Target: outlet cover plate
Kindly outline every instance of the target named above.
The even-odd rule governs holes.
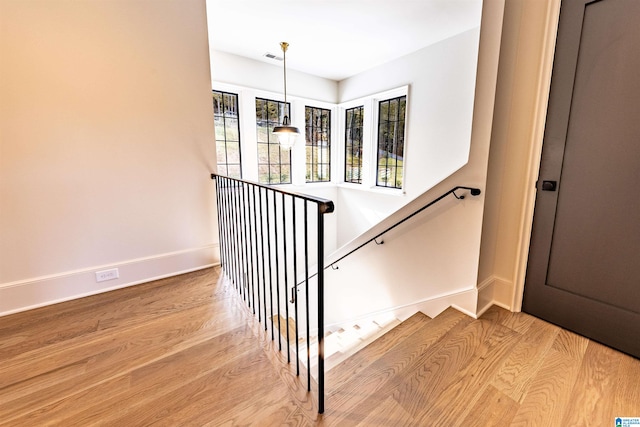
[[[118,268],[114,268],[112,269],[104,270],[96,272],[96,282],[100,282],[117,279],[119,278],[119,273]]]

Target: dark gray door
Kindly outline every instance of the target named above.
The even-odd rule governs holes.
[[[535,208],[534,219],[523,306],[524,311],[640,358],[640,0],[562,0],[560,18]]]

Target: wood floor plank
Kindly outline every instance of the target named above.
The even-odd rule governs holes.
[[[572,397],[572,390],[577,378],[580,365],[569,355],[552,349],[547,353],[539,371],[533,380],[513,421],[511,426],[547,425],[545,426],[561,425],[566,409],[569,405]]]
[[[265,391],[273,384],[275,377],[273,372],[267,369],[261,369],[267,361],[261,350],[257,349],[243,355],[233,364],[225,364],[216,368],[213,365],[211,370],[195,378],[186,378],[182,381],[167,385],[149,395],[144,393],[150,391],[133,387],[123,400],[104,403],[98,407],[88,408],[80,414],[64,419],[65,425],[90,425],[98,422],[116,426],[147,426],[168,419],[201,399],[213,398],[212,408],[222,411],[235,403],[237,399],[249,398],[254,389],[262,387]],[[244,381],[238,381],[247,371],[251,373],[255,382],[249,388]],[[126,406],[122,405],[122,401],[129,402]]]
[[[640,418],[640,360],[634,358],[628,355],[621,355],[621,359],[617,381],[615,397],[614,399],[612,413],[616,417],[633,417]]]
[[[565,354],[573,359],[573,360],[582,362],[589,340],[586,338],[567,330],[561,329],[558,334],[553,344],[553,349]]]
[[[36,358],[31,354],[20,358],[17,362],[13,359],[5,363],[0,363],[0,376],[10,384],[0,389],[0,416],[15,415],[22,407],[25,411],[37,405],[46,406],[71,393],[81,391],[95,384],[134,369],[140,366],[219,335],[238,323],[223,316],[217,321],[210,324],[201,320],[188,320],[194,313],[187,310],[175,319],[182,321],[165,325],[166,329],[158,329],[157,325],[122,330],[115,338],[112,333],[104,334],[98,339],[90,339],[79,344],[75,341],[67,347],[56,345],[56,351],[45,351]],[[81,365],[86,372],[81,376],[70,376],[56,366],[68,367],[72,365]],[[42,360],[37,365],[32,360]],[[54,375],[59,381],[51,380]],[[38,393],[34,399],[33,392]]]
[[[229,316],[222,305],[217,307],[220,311],[219,315],[214,317],[210,316],[212,306],[198,307],[192,310],[184,310],[165,315],[163,319],[164,329],[159,329],[157,324],[153,323],[143,324],[136,327],[124,327],[118,330],[115,338],[113,332],[101,330],[93,333],[75,337],[49,345],[42,346],[26,352],[0,359],[0,389],[17,382],[26,380],[25,375],[36,376],[50,370],[51,366],[58,367],[76,361],[84,360],[111,349],[118,351],[136,341],[150,341],[149,336],[157,336],[166,345],[173,338],[178,338],[204,330],[210,331],[213,325],[217,325],[222,329],[226,329],[228,324],[233,323],[233,316]],[[48,362],[34,366],[32,360],[42,360]],[[49,325],[54,330],[56,323]],[[29,369],[24,368],[29,365]]]
[[[355,416],[364,417],[381,404],[389,394],[395,393],[397,387],[401,386],[404,378],[400,375],[404,372],[411,373],[444,347],[450,337],[454,337],[467,327],[472,320],[465,316],[459,317],[452,313],[451,319],[439,326],[427,327],[421,329],[406,339],[407,347],[395,347],[383,355],[366,371],[354,376],[351,382],[347,383],[329,397],[333,425],[340,425],[344,419],[349,419]]]
[[[5,417],[0,418],[0,426],[60,426],[67,425],[64,420],[83,411],[88,407],[98,407],[106,401],[113,400],[123,401],[121,396],[129,391],[130,381],[129,376],[123,375],[99,384],[86,390],[76,393],[70,394],[70,396],[56,401],[49,405],[40,407],[34,410],[23,412],[19,417],[13,417],[9,414]]]
[[[207,359],[201,365],[203,369],[209,367],[209,362],[215,362],[227,356],[225,352],[229,347],[246,348],[253,348],[253,342],[251,333],[245,329],[239,329],[226,334],[217,334],[209,340],[201,341],[182,348],[179,352],[166,351],[166,347],[159,346],[162,351],[157,353],[146,348],[143,342],[152,346],[159,341],[145,336],[140,343],[131,345],[132,351],[112,354],[109,363],[101,362],[99,367],[91,370],[81,377],[61,377],[59,381],[48,387],[37,387],[38,394],[27,394],[17,399],[8,399],[0,403],[0,417],[11,418],[22,415],[26,411],[36,408],[55,407],[60,399],[66,398],[72,400],[76,399],[73,395],[117,376],[132,373],[132,381],[135,382],[143,376],[140,371],[149,372],[158,366],[160,372],[162,367],[169,365],[178,367],[183,371],[189,368],[190,364],[198,363],[198,359],[191,356],[202,351],[202,347],[207,353]],[[157,372],[149,378],[162,379]],[[5,393],[10,394],[14,388],[8,388]],[[170,365],[168,361],[173,361],[176,365]],[[178,344],[184,345],[182,338]]]
[[[562,426],[584,426],[589,425],[598,426],[610,425],[617,415],[613,413],[613,402],[618,384],[618,374],[623,354],[598,343],[591,341],[588,345],[573,388],[571,398],[565,410],[565,415],[562,422]]]
[[[487,331],[483,340],[476,345],[474,353],[470,360],[451,376],[446,387],[441,390],[430,405],[426,405],[416,419],[423,425],[429,424],[434,425],[459,425],[467,416],[470,410],[482,396],[483,389],[497,373],[504,361],[510,354],[512,344],[518,342],[520,335],[511,329],[482,318],[481,322],[489,323],[484,327]],[[451,408],[457,408],[453,412]]]
[[[415,369],[406,370],[399,378],[401,384],[392,392],[395,399],[413,418],[421,413],[425,407],[432,407],[442,392],[449,386],[452,379],[466,365],[470,363],[478,347],[482,346],[492,332],[493,322],[477,321],[469,324],[463,330],[446,340],[438,351],[431,354],[430,357],[421,359]]]
[[[560,328],[538,319],[534,319],[520,341],[515,346],[510,355],[504,363],[496,377],[492,380],[492,384],[502,392],[509,396],[514,400],[520,403],[526,393],[532,379],[536,374],[546,353],[553,344],[560,329]]]
[[[376,426],[382,427],[391,426],[405,426],[416,425],[414,418],[391,396],[386,399],[363,420],[356,425],[363,427]]]
[[[194,410],[193,413],[200,412],[204,414],[197,419],[190,420],[201,422],[199,425],[208,426],[237,426],[250,425],[255,422],[256,414],[260,412],[261,416],[260,422],[264,425],[283,425],[283,420],[297,417],[294,414],[297,408],[294,402],[288,399],[287,390],[283,387],[277,387],[261,395],[257,395],[253,398],[240,401],[228,410],[216,417],[209,414],[210,408],[206,406],[199,411]],[[169,427],[173,427],[164,420],[158,425],[163,425]],[[304,425],[304,417],[300,418],[299,425]],[[204,421],[205,418],[209,418],[209,421]]]
[[[518,403],[498,390],[493,385],[487,385],[484,390],[461,424],[466,427],[508,426],[516,414],[519,407]]]
[[[515,313],[511,313],[507,312],[507,316],[503,319],[501,323],[505,326],[521,334],[525,334],[535,320],[533,316],[521,312]]]

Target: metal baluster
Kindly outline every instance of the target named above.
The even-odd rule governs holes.
[[[216,203],[217,216],[218,220],[217,222],[218,224],[218,230],[220,253],[220,257],[221,265],[224,267],[223,247],[224,247],[223,235],[225,228],[225,226],[222,220],[221,191],[219,181],[217,176],[215,179]]]
[[[274,221],[274,238],[275,242],[274,246],[275,252],[275,262],[276,284],[276,303],[277,313],[278,337],[278,343],[279,351],[283,350],[282,349],[281,336],[282,338],[281,329],[281,323],[280,300],[280,280],[279,257],[278,232],[277,209],[277,193],[273,192],[273,197]]]
[[[256,315],[256,301],[255,290],[254,271],[255,269],[253,253],[252,226],[253,224],[251,212],[250,193],[250,189],[253,188],[253,185],[247,184],[248,188],[247,189],[245,203],[245,208],[247,212],[248,222],[248,230],[247,234],[248,238],[248,243],[247,248],[248,252],[250,285],[251,289],[250,290],[253,302],[252,309],[253,314]]]
[[[234,207],[236,223],[236,248],[237,270],[238,289],[244,300],[246,301],[246,293],[244,292],[243,279],[243,274],[242,267],[243,269],[242,249],[242,236],[241,213],[242,213],[240,205],[240,186],[238,182],[234,180],[235,187],[234,196]]]
[[[283,238],[284,275],[284,285],[285,319],[286,334],[287,352],[287,362],[290,363],[290,348],[289,341],[290,343],[289,322],[289,305],[287,301],[288,281],[288,263],[287,250],[286,215],[285,196],[286,195],[282,194],[282,216]]]
[[[233,238],[233,230],[231,218],[230,197],[229,179],[223,178],[224,186],[223,202],[225,207],[225,223],[227,227],[225,250],[226,254],[227,263],[226,264],[226,275],[233,285],[233,278],[232,274],[233,270],[233,260],[232,256]]]
[[[241,256],[243,260],[243,283],[247,298],[246,299],[248,308],[252,308],[252,302],[249,284],[249,276],[248,243],[247,228],[248,218],[246,212],[247,209],[246,204],[246,197],[245,193],[246,187],[245,183],[241,182],[240,200],[241,212],[241,233],[242,237],[241,242]]]
[[[254,228],[255,246],[256,274],[256,283],[258,303],[258,307],[257,311],[258,315],[258,321],[261,322],[260,285],[260,270],[258,248],[258,222],[261,218],[259,218],[257,213],[256,198],[256,186],[252,184],[252,191],[254,214]]]
[[[263,290],[264,322],[265,332],[267,329],[267,306],[266,283],[266,272],[265,261],[264,246],[265,242],[264,235],[264,221],[261,215],[260,227],[261,241],[262,270],[263,281],[262,282],[263,286]],[[260,212],[264,212],[263,207],[262,194],[262,190],[263,189],[259,188],[259,192]]]
[[[305,269],[305,296],[306,318],[306,329],[307,351],[307,377],[308,391],[311,391],[310,382],[311,377],[310,374],[311,369],[310,360],[310,346],[309,303],[309,281],[308,238],[308,201],[305,200],[304,207],[304,235],[305,257],[304,261]]]
[[[238,285],[237,250],[237,227],[233,226],[232,229],[232,254],[231,252],[232,260],[232,270],[233,282],[236,290],[239,290]],[[228,182],[230,183],[229,198],[229,206],[231,218],[231,224],[237,224],[237,213],[235,209],[235,182],[229,179]]]
[[[292,291],[292,297],[294,305],[295,333],[295,343],[296,349],[295,353],[296,357],[296,374],[298,377],[300,373],[299,360],[299,355],[298,316],[297,280],[297,237],[296,226],[297,222],[296,211],[296,200],[292,196],[293,234],[293,271],[294,285]]]
[[[271,339],[274,340],[275,338],[274,332],[273,311],[273,274],[272,267],[271,244],[270,213],[269,206],[269,192],[265,193],[266,201],[266,221],[267,243],[268,268],[269,276],[269,294],[270,310],[271,332]]]
[[[320,415],[324,412],[324,216],[318,203],[317,218],[317,266],[318,276],[317,280],[318,316],[318,397],[319,401],[318,406]]]

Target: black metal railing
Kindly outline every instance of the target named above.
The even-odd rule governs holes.
[[[216,192],[221,262],[223,271],[268,333],[269,324],[271,324],[271,339],[275,342],[277,329],[278,350],[282,351],[282,319],[285,327],[287,362],[291,361],[291,342],[295,342],[296,374],[300,374],[299,342],[306,339],[307,389],[311,391],[311,324],[317,322],[318,370],[317,386],[318,390],[318,412],[324,413],[324,215],[333,212],[334,206],[332,201],[303,194],[296,193],[248,181],[211,174],[211,178],[216,181]],[[289,282],[304,284],[304,305],[300,307],[299,298],[288,299]],[[311,295],[309,265],[317,265],[315,295]],[[290,336],[290,303],[293,311],[294,337]],[[302,323],[305,332],[301,338],[299,328]],[[311,313],[317,309],[316,318],[311,318]],[[315,308],[309,305],[315,299]]]

